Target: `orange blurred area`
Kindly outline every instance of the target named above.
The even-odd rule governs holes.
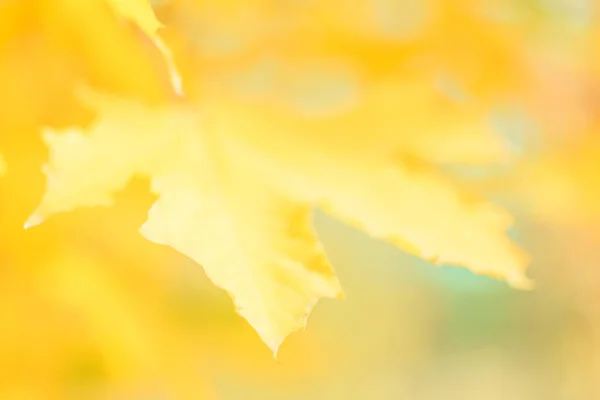
[[[0,400],[66,399],[267,399],[547,400],[592,400],[600,397],[600,161],[598,89],[600,40],[597,1],[437,0],[329,0],[163,0],[150,2],[164,28],[158,32],[170,49],[183,81],[184,100],[177,96],[165,55],[138,25],[116,14],[105,0],[8,0],[0,2],[0,347]],[[42,169],[49,155],[39,133],[46,127],[86,126],[96,115],[78,100],[77,91],[82,85],[155,104],[193,101],[209,115],[239,115],[285,143],[288,136],[330,138],[331,152],[375,151],[394,146],[417,152],[451,180],[507,208],[517,219],[511,235],[532,258],[529,275],[537,282],[535,291],[519,292],[496,280],[450,266],[437,267],[315,211],[315,228],[344,288],[346,300],[319,302],[305,330],[291,335],[282,346],[277,359],[239,315],[227,293],[213,286],[199,265],[173,249],[146,241],[138,232],[154,200],[147,180],[136,178],[116,196],[115,206],[87,208],[54,216],[42,225],[26,230],[22,227],[39,202],[47,185]],[[482,128],[498,137],[500,151],[486,149],[476,138]],[[454,173],[457,152],[471,157],[465,171]],[[382,141],[369,140],[377,131]],[[245,128],[233,120],[230,127]]]

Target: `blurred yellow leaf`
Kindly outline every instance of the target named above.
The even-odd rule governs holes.
[[[0,106],[9,110],[0,121],[0,126],[15,135],[25,130],[32,132],[40,125],[62,126],[81,120],[82,111],[73,97],[73,88],[82,82],[106,90],[159,102],[172,92],[168,79],[168,68],[174,76],[173,61],[167,56],[166,63],[160,53],[162,42],[155,31],[150,38],[130,19],[141,20],[146,30],[149,24],[146,20],[129,15],[123,17],[114,11],[106,0],[36,0],[28,1],[11,0],[0,3],[0,86],[4,87],[0,95]],[[146,14],[153,12],[147,4]],[[152,45],[151,41],[158,41],[158,47]]]
[[[307,59],[333,59],[358,71],[362,82],[369,83],[385,77],[394,78],[409,73],[416,73],[430,80],[448,79],[468,96],[488,104],[520,91],[528,78],[526,64],[527,39],[514,23],[508,23],[489,17],[480,2],[469,0],[357,0],[348,8],[344,0],[287,2],[284,7],[280,2],[269,0],[229,0],[214,2],[195,0],[172,0],[157,8],[163,22],[181,31],[191,44],[190,49],[199,60],[197,67],[206,83],[241,72],[247,72],[266,60],[285,59],[291,69],[300,68]]]
[[[202,119],[193,105],[183,104],[154,109],[139,103],[87,92],[83,97],[100,115],[87,130],[45,131],[44,139],[51,151],[50,163],[45,168],[47,191],[27,225],[35,225],[52,214],[82,206],[110,205],[112,195],[137,174],[151,178],[153,191],[160,195],[141,231],[149,240],[173,247],[201,264],[215,284],[227,290],[234,298],[239,313],[246,318],[273,352],[288,334],[303,327],[312,308],[320,297],[340,297],[340,286],[310,226],[310,208],[316,204],[378,236],[431,259],[466,266],[475,272],[499,276],[518,288],[530,285],[523,273],[525,258],[504,234],[511,221],[505,212],[462,193],[430,163],[436,156],[453,161],[479,162],[490,157],[488,147],[495,144],[490,133],[488,146],[475,145],[465,138],[478,137],[473,126],[449,127],[447,139],[461,145],[442,147],[435,141],[431,145],[410,133],[381,132],[367,141],[351,135],[341,135],[331,127],[350,126],[365,112],[377,114],[377,109],[361,109],[340,117],[301,119],[280,110],[258,105],[253,109],[213,96],[211,105],[205,105]],[[435,130],[422,132],[443,141],[444,134]],[[394,96],[393,90],[373,93],[374,98]],[[322,128],[330,129],[331,134],[323,134]],[[475,125],[484,128],[480,120]]]
[[[149,36],[154,38],[162,25],[157,19],[151,7],[149,0],[106,0],[109,5],[115,10],[115,12],[133,21]]]
[[[79,340],[69,339],[80,346],[65,352],[71,356],[67,383],[77,388],[97,391],[103,395],[96,398],[110,398],[127,394],[131,397],[168,393],[182,399],[193,399],[202,394],[208,395],[210,390],[205,383],[199,380],[194,365],[197,355],[190,352],[191,346],[184,342],[181,333],[167,323],[164,314],[156,302],[164,288],[157,287],[145,279],[137,282],[138,290],[130,290],[105,264],[75,251],[71,251],[49,262],[35,277],[39,293],[57,309],[68,311],[85,322],[79,329]],[[85,371],[77,371],[78,364],[95,354],[81,354],[87,347],[97,351],[98,373],[108,375],[97,377],[110,381],[110,385],[92,381],[96,386],[86,387],[86,376],[81,376]],[[92,393],[83,392],[80,397],[89,398]],[[61,357],[56,357],[56,362],[61,362]],[[115,393],[103,393],[108,390]]]
[[[162,28],[162,24],[158,21],[151,7],[149,0],[106,0],[116,12],[118,14],[132,21],[140,27],[144,33],[150,37],[164,56],[170,73],[171,81],[175,90],[178,94],[182,94],[181,79],[177,70],[170,50],[162,40],[158,34],[158,30]]]

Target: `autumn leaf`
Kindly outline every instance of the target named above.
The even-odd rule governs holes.
[[[165,58],[174,90],[181,95],[183,94],[182,87],[182,83],[170,50],[158,34],[158,32],[163,26],[157,19],[151,6],[149,0],[106,0],[116,13],[130,20],[140,27],[143,32],[150,37]]]
[[[124,2],[110,2],[106,0],[41,0],[27,1],[11,0],[0,3],[0,84],[3,88],[0,98],[0,106],[9,110],[0,121],[3,130],[32,132],[42,125],[62,126],[87,118],[73,97],[74,87],[82,83],[116,93],[157,102],[171,96],[173,89],[169,80],[177,77],[172,58],[160,54],[166,50],[158,31],[158,25],[148,2],[141,1],[136,8],[125,6]]]
[[[183,104],[158,109],[135,102],[87,92],[84,99],[98,111],[98,119],[85,130],[73,129],[61,132],[46,130],[43,136],[51,152],[50,163],[44,168],[48,187],[40,205],[26,225],[35,225],[54,213],[82,206],[110,205],[114,192],[124,187],[134,175],[150,176],[153,190],[159,197],[140,232],[151,241],[171,246],[201,264],[212,281],[232,294],[239,313],[253,326],[267,345],[275,352],[288,334],[303,327],[307,316],[320,297],[341,297],[340,286],[311,227],[310,214],[312,206],[320,206],[364,229],[376,237],[387,239],[427,258],[468,267],[475,272],[501,277],[517,288],[530,285],[523,273],[525,259],[504,234],[511,221],[506,212],[463,194],[438,172],[429,159],[441,154],[448,160],[477,161],[489,157],[489,150],[463,140],[474,136],[475,128],[451,130],[446,138],[464,146],[445,147],[436,142],[431,146],[411,134],[374,136],[369,142],[343,135],[314,135],[304,133],[337,125],[352,124],[352,115],[303,122],[269,108],[252,109],[231,103],[220,104],[216,95],[201,115],[193,105]],[[443,141],[445,135],[438,131],[428,134]],[[385,91],[372,96],[391,96]],[[494,136],[487,136],[493,145]]]
[[[3,156],[0,153],[0,176],[7,172],[7,166]]]
[[[114,190],[124,187],[134,173],[152,176],[153,189],[161,196],[150,212],[149,219],[142,229],[142,233],[151,240],[170,245],[202,264],[208,275],[217,285],[226,289],[234,296],[240,313],[256,328],[265,342],[275,351],[287,333],[302,328],[306,316],[319,297],[335,297],[340,295],[339,285],[309,225],[310,209],[257,179],[248,183],[243,171],[225,164],[210,153],[210,141],[203,142],[196,132],[200,129],[194,112],[187,110],[148,110],[126,102],[106,101],[98,105],[106,119],[98,123],[88,138],[77,131],[59,135],[47,131],[44,139],[52,147],[54,164],[47,169],[49,188],[39,209],[30,224],[53,213],[79,206],[105,205],[110,203],[110,195]],[[89,185],[80,186],[81,173],[85,171]],[[118,158],[111,148],[118,143],[122,152]],[[128,138],[129,142],[122,142],[132,130],[140,133]]]

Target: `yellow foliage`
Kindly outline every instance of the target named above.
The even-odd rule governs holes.
[[[151,7],[149,0],[106,0],[109,5],[114,9],[116,13],[134,22],[141,28],[144,33],[153,38],[156,38],[158,30],[163,26],[157,19]]]
[[[182,94],[181,79],[175,65],[171,52],[167,46],[162,40],[158,34],[158,32],[162,25],[156,18],[148,0],[105,0],[112,6],[116,13],[131,20],[139,26],[145,34],[149,36],[164,56],[168,67],[171,80],[174,89],[178,94]]]
[[[430,82],[448,79],[468,96],[488,105],[499,99],[518,93],[529,76],[526,55],[527,43],[522,32],[513,25],[487,17],[488,10],[477,2],[466,0],[397,0],[357,0],[349,8],[344,0],[322,2],[302,1],[286,3],[284,8],[280,2],[271,0],[229,0],[216,2],[193,0],[172,0],[160,9],[162,20],[169,26],[182,32],[198,61],[197,69],[203,85],[211,85],[241,73],[247,73],[265,63],[284,63],[286,71],[294,73],[313,60],[335,61],[356,72],[362,85],[385,78],[394,79],[411,75]],[[294,81],[289,76],[287,82]]]
[[[274,107],[258,106],[252,108],[214,97],[201,116],[192,105],[182,104],[163,109],[153,108],[129,101],[87,93],[83,96],[99,115],[86,132],[75,129],[60,132],[47,130],[43,137],[51,152],[50,164],[45,167],[48,183],[46,194],[27,225],[35,225],[52,214],[81,206],[110,205],[112,193],[123,188],[135,174],[152,178],[152,190],[160,196],[140,232],[156,243],[169,245],[200,263],[212,281],[232,294],[239,313],[247,319],[274,353],[288,334],[303,327],[308,314],[320,297],[339,297],[342,291],[310,226],[311,206],[320,206],[377,237],[384,238],[434,261],[468,266],[472,271],[501,277],[518,288],[530,285],[523,273],[525,258],[504,235],[511,221],[505,212],[461,193],[431,163],[436,157],[455,162],[478,162],[489,159],[497,145],[481,121],[459,123],[446,134],[440,133],[444,118],[420,132],[430,140],[420,139],[408,132],[374,132],[368,142],[360,139],[362,112],[373,118],[384,118],[385,109],[376,106],[382,96],[385,100],[403,91],[383,88],[373,94],[373,106],[337,117],[304,121]],[[472,246],[474,237],[479,239],[477,249]],[[444,147],[444,139],[454,144]],[[502,158],[501,148],[495,156]]]
[[[520,94],[529,74],[522,31],[486,17],[481,6],[470,0],[357,1],[350,8],[344,0],[281,3],[273,0],[173,0],[160,7],[157,19],[148,0],[7,0],[0,4],[0,107],[8,111],[0,120],[2,151],[19,171],[46,156],[39,148],[32,157],[39,127],[50,158],[45,168],[47,191],[26,225],[35,226],[53,214],[78,208],[112,204],[115,194],[136,177],[149,178],[156,200],[139,232],[150,241],[172,247],[200,264],[213,282],[231,294],[238,311],[275,353],[287,335],[304,327],[309,313],[319,299],[343,297],[341,286],[312,227],[311,212],[317,207],[372,235],[437,264],[451,264],[505,280],[516,289],[532,287],[524,272],[528,257],[505,236],[513,220],[507,212],[470,193],[444,167],[451,165],[484,166],[505,163],[512,158],[508,147],[489,126],[489,110],[500,100]],[[51,250],[72,238],[56,227],[42,235],[14,233],[15,210],[30,205],[17,196],[3,196],[1,236],[13,246],[0,255],[9,260],[1,306],[11,318],[2,319],[4,370],[13,372],[0,386],[0,398],[63,398],[68,388],[52,386],[61,379],[59,354],[77,353],[81,348],[98,350],[119,395],[138,395],[137,388],[157,382],[179,398],[196,398],[206,387],[196,384],[195,358],[210,348],[210,338],[200,345],[177,330],[165,316],[158,314],[166,289],[160,279],[140,285],[135,272],[123,288],[104,262],[72,249]],[[64,325],[66,309],[83,318],[82,326]],[[123,251],[131,236],[115,237],[113,245]],[[39,389],[21,382],[31,369]],[[112,398],[114,393],[83,393],[74,396]],[[79,97],[73,93],[82,86],[89,87]],[[19,174],[22,183],[36,178]],[[97,114],[91,124],[87,109]],[[7,169],[0,157],[0,175]],[[36,322],[26,316],[41,314]]]

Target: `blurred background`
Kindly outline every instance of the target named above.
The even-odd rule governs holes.
[[[147,242],[137,232],[153,200],[145,180],[135,180],[119,194],[114,207],[86,209],[53,217],[42,225],[25,232],[22,225],[41,198],[45,185],[41,167],[48,155],[38,133],[41,126],[62,127],[89,122],[94,116],[75,101],[73,89],[79,82],[158,103],[172,98],[167,69],[160,53],[136,27],[116,17],[103,0],[10,0],[0,3],[0,150],[7,168],[0,181],[0,399],[174,399],[236,399],[583,400],[600,398],[600,135],[599,125],[600,29],[596,0],[259,0],[171,0],[151,1],[164,28],[161,35],[173,51],[188,97],[210,105],[211,93],[282,104],[307,118],[346,112],[371,85],[403,82],[480,111],[511,148],[510,161],[487,168],[439,165],[466,185],[512,212],[516,221],[510,235],[533,257],[527,274],[537,282],[535,291],[515,291],[504,283],[450,266],[436,267],[315,211],[315,224],[347,295],[345,301],[321,301],[312,313],[306,330],[289,336],[276,359],[244,320],[236,314],[229,297],[210,283],[199,266],[174,250]],[[374,130],[396,123],[400,132],[421,128],[436,119],[425,110],[419,121],[369,121]]]

